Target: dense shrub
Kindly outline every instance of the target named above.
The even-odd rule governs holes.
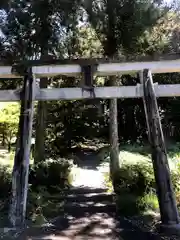
[[[48,188],[39,186],[35,191],[30,188],[28,193],[27,210],[27,219],[29,220],[29,224],[41,225],[47,222],[47,219],[50,219],[55,217],[64,212],[64,198],[63,193],[64,192],[60,191],[54,195],[48,192]]]
[[[31,167],[29,177],[30,188],[29,190],[28,203],[27,208],[28,218],[33,224],[40,225],[46,222],[46,218],[52,218],[60,214],[60,212],[63,212],[64,200],[64,189],[69,187],[72,181],[70,172],[71,168],[71,163],[67,160],[62,158],[57,160],[49,160],[45,162],[42,162]]]
[[[147,193],[149,194],[145,194],[142,198],[140,198],[138,203],[140,208],[144,210],[144,211],[147,210],[157,211],[159,207],[159,203],[158,200],[157,195],[153,193]]]
[[[6,198],[6,200],[8,196],[9,197],[11,190],[11,172],[9,168],[6,167],[8,166],[0,166],[0,198]]]
[[[53,193],[58,192],[62,189],[69,187],[70,183],[70,172],[71,164],[65,159],[57,159],[59,160],[48,161],[37,164],[31,168],[29,176],[29,182],[31,185],[31,189],[36,190],[41,186],[41,187],[49,189],[48,190],[48,192]]]
[[[11,182],[12,184],[11,178],[12,180],[11,174],[11,170],[6,166],[4,166],[0,165],[0,209],[1,215],[0,220],[1,224],[5,224],[4,223],[7,219],[4,213],[8,214],[7,213],[7,212],[9,208],[10,197],[11,191]]]
[[[123,165],[118,173],[116,173],[114,185],[114,189],[116,193],[116,198],[117,208],[121,214],[132,215],[148,210],[157,211],[159,207],[158,200],[156,194],[156,189],[153,169],[152,165],[143,163],[144,164],[127,165]],[[180,168],[177,168],[176,172],[171,170],[172,183],[177,197],[177,201],[179,201],[180,191]],[[109,178],[109,174],[106,173],[105,178],[106,186],[112,190],[113,188],[112,184]]]
[[[137,164],[135,165],[123,165],[119,172],[116,173],[115,179],[116,189],[117,193],[121,194],[122,193],[132,193],[136,194],[140,196],[143,196],[145,192],[149,192],[153,187],[154,190],[155,186],[152,168],[149,168],[149,166],[144,164]]]
[[[121,195],[116,195],[116,204],[117,210],[120,214],[121,215],[129,216],[139,214],[139,213],[141,210],[138,204],[140,198],[136,195],[129,193],[125,193]]]

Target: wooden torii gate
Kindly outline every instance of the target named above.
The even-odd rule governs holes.
[[[12,66],[0,66],[0,78],[15,78],[19,77],[24,79],[22,90],[0,90],[0,101],[21,101],[21,111],[19,125],[19,134],[17,144],[12,177],[12,198],[9,216],[12,225],[16,227],[23,226],[25,222],[28,185],[29,163],[32,131],[33,113],[34,109],[33,102],[36,100],[40,101],[51,100],[65,100],[95,98],[102,98],[106,99],[117,98],[142,98],[143,100],[147,123],[149,138],[152,150],[152,158],[157,188],[157,193],[159,202],[161,217],[162,227],[173,232],[180,232],[180,221],[171,180],[166,150],[158,108],[156,97],[169,97],[180,96],[180,84],[173,84],[163,85],[153,84],[152,73],[161,73],[180,72],[180,54],[175,54],[151,59],[143,58],[134,61],[114,60],[103,60],[99,59],[93,60],[80,60],[70,61],[66,60],[62,61],[55,60],[50,63],[37,61],[29,61],[21,65],[18,63]],[[139,73],[141,81],[137,86],[105,87],[101,87],[85,86],[85,88],[69,88],[47,89],[40,89],[36,84],[36,79],[44,77],[67,76],[78,76],[82,74],[85,66],[87,74],[94,74],[88,76],[91,80],[93,75],[100,76],[111,76],[111,75]]]

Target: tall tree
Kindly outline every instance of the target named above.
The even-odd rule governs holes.
[[[147,29],[152,27],[156,23],[160,16],[160,10],[155,3],[149,0],[143,1],[132,0],[116,1],[117,0],[97,1],[92,0],[90,1],[85,1],[84,6],[87,12],[89,20],[92,25],[96,31],[103,46],[104,51],[104,55],[112,59],[120,54],[134,54],[136,46],[140,37]],[[109,120],[110,127],[110,143],[111,147],[110,154],[111,158],[110,169],[112,174],[112,179],[119,167],[119,156],[117,120],[117,99],[110,99],[110,122]],[[114,76],[109,78],[109,85],[116,85],[117,78]]]
[[[76,1],[71,0],[67,1],[59,0],[61,1],[52,0],[54,1],[47,0],[37,1],[33,0],[29,1],[25,0],[24,1],[18,0],[11,0],[10,7],[7,12],[7,23],[4,29],[4,33],[11,49],[13,53],[13,60],[18,59],[18,60],[31,59],[48,59],[50,55],[55,57],[58,49],[59,51],[59,42],[64,41],[68,28],[70,28],[73,19],[73,24],[76,24],[75,19],[76,14],[76,10],[78,10],[78,6],[76,5]],[[47,117],[46,102],[39,102],[37,108],[36,140],[35,161],[43,161],[45,156],[44,153],[45,149],[44,148],[46,121]],[[40,87],[45,89],[48,85],[48,78],[44,78],[40,80]]]
[[[37,20],[36,27],[40,27],[38,36],[40,44],[40,58],[43,59],[48,57],[49,53],[55,54],[54,49],[58,41],[64,37],[65,26],[70,28],[71,20],[75,20],[74,15],[76,15],[76,11],[75,7],[76,5],[76,1],[56,1],[52,2],[48,0],[44,0],[40,2],[35,1],[35,5],[36,13]],[[35,158],[35,162],[44,161],[45,157],[45,149],[44,145],[46,133],[47,109],[45,102],[39,102],[37,108],[38,112],[36,128],[36,139]],[[48,84],[48,79],[43,77],[40,81],[40,88],[47,88]],[[40,9],[44,9],[46,11],[41,11]]]
[[[44,0],[40,1],[30,0],[11,0],[9,4],[9,8],[6,9],[6,24],[3,29],[3,31],[8,48],[11,49],[12,57],[8,62],[12,62],[16,60],[39,59],[47,58],[49,54],[54,54],[56,47],[56,43],[64,38],[64,32],[69,24],[68,19],[71,19],[71,15],[75,15],[76,11],[74,5],[76,1],[56,1]],[[24,220],[26,203],[24,200],[27,196],[27,174],[26,177],[21,179],[22,170],[16,158],[15,161],[13,170],[12,201],[10,215],[11,222],[14,224],[22,224],[22,220]],[[40,124],[37,133],[38,137],[41,135],[40,143],[38,140],[39,147],[37,151],[43,152],[45,133],[45,120],[46,105],[40,102],[38,109],[39,109],[37,119],[40,119]],[[41,79],[40,86],[46,87],[49,79]],[[23,203],[23,212],[18,212],[13,210],[22,209],[22,201]],[[19,213],[21,219],[19,223],[16,218]],[[22,133],[20,137],[21,144],[24,137]],[[21,158],[21,164],[26,165],[23,158]],[[28,164],[27,162],[26,171],[28,174]],[[37,160],[42,160],[43,157]],[[21,108],[23,111],[23,106]]]
[[[104,43],[103,41],[105,55],[112,58],[114,56],[118,54],[119,50],[127,55],[132,55],[137,52],[136,47],[140,37],[144,34],[145,30],[152,28],[157,21],[161,15],[162,9],[156,4],[160,1],[155,1],[153,2],[149,0],[143,1],[134,0],[122,1],[108,1],[96,2],[91,1],[91,6],[86,6],[91,22],[104,38]],[[163,158],[157,152],[156,159],[151,158],[156,161],[156,165],[154,165],[154,171],[155,175],[160,179],[160,183],[157,179],[156,181],[157,185],[157,189],[159,201],[161,212],[161,219],[163,224],[165,224],[165,228],[169,227],[171,230],[175,230],[179,229],[179,218],[173,191],[171,187],[171,181],[169,171],[163,179],[162,177],[164,173],[160,167],[168,168]],[[111,111],[116,107],[110,108],[110,113],[115,115],[116,111]],[[161,138],[163,139],[162,131],[163,130],[159,129],[158,134],[162,134]],[[112,129],[116,127],[116,120],[114,120],[113,125]],[[168,200],[165,201],[161,196],[167,196]],[[117,140],[114,140],[113,145],[117,144]],[[150,142],[153,150],[155,146]],[[171,207],[168,207],[167,202],[171,204]],[[111,151],[114,150],[111,145]],[[156,107],[156,113],[158,110],[157,106]],[[162,125],[159,123],[160,129]],[[154,97],[156,104],[157,105],[156,99]],[[111,106],[116,104],[114,102]],[[168,202],[169,199],[173,201]],[[95,17],[97,19],[94,21]],[[143,80],[143,85],[145,82]],[[154,129],[157,130],[157,127]],[[168,189],[168,194],[167,191],[167,187]],[[150,91],[150,87],[148,90]]]

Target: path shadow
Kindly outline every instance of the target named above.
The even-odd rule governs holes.
[[[26,239],[28,235],[29,239],[53,239],[51,236],[52,234],[60,239],[82,239],[101,239],[105,239],[110,237],[110,233],[113,237],[116,236],[116,224],[115,213],[116,209],[113,203],[113,195],[106,193],[106,189],[96,189],[84,187],[79,188],[78,187],[72,188],[66,198],[66,203],[64,209],[64,213],[60,214],[62,215],[51,221],[51,225],[47,226],[37,227],[33,227],[28,229],[21,235],[19,239]]]
[[[78,167],[84,169],[94,170],[98,170],[98,168],[100,165],[102,161],[98,158],[98,152],[94,150],[90,149],[88,150],[87,148],[86,150],[82,149],[76,149],[75,156],[73,163]]]
[[[83,187],[85,188],[75,188],[71,189],[66,199],[66,204],[64,209],[64,213],[60,216],[52,220],[49,225],[38,227],[32,227],[25,230],[18,239],[25,240],[23,239],[40,240],[44,239],[49,240],[82,240],[86,239],[95,240],[99,240],[103,239],[108,240],[132,240],[136,239],[141,240],[160,240],[161,238],[149,232],[141,232],[138,228],[133,226],[128,220],[123,217],[117,216],[115,203],[114,205],[113,201],[114,195],[105,193],[105,189],[93,189]]]

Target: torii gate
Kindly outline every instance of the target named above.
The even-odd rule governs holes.
[[[44,101],[47,100],[65,100],[95,98],[102,98],[106,99],[117,98],[142,98],[143,100],[150,142],[152,150],[152,159],[157,187],[157,193],[160,207],[161,219],[163,229],[167,229],[173,232],[180,232],[180,221],[174,193],[172,189],[172,185],[163,134],[161,125],[156,97],[169,97],[180,96],[180,84],[175,84],[163,85],[153,84],[152,73],[161,73],[180,72],[180,54],[169,55],[147,59],[143,57],[135,61],[118,59],[113,61],[109,60],[96,59],[86,60],[83,59],[70,61],[66,60],[55,60],[50,62],[34,61],[29,61],[22,64],[18,63],[12,66],[0,66],[0,78],[15,78],[19,77],[24,79],[24,83],[22,91],[12,90],[0,90],[0,101],[21,101],[21,111],[19,125],[19,133],[14,163],[12,178],[12,200],[9,217],[12,225],[16,227],[23,226],[25,221],[26,213],[26,207],[28,187],[28,179],[30,151],[34,105],[33,104],[34,100]],[[93,75],[100,76],[109,76],[126,73],[139,73],[140,77],[140,83],[135,86],[105,87],[99,87],[87,86],[80,88],[40,89],[36,84],[36,79],[43,77],[66,76],[77,76],[83,73],[91,79]]]

